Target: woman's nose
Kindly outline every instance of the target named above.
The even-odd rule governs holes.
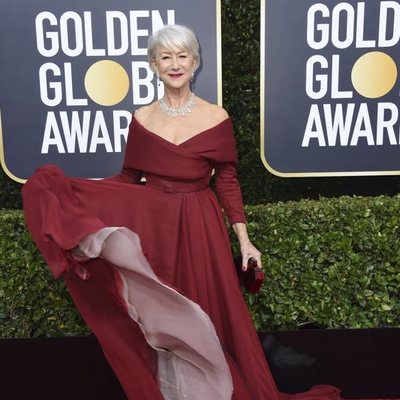
[[[178,69],[179,67],[179,65],[177,57],[173,57],[172,60],[172,69]]]

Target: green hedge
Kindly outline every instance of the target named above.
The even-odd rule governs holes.
[[[272,330],[295,329],[307,326],[326,328],[400,327],[400,253],[399,236],[400,214],[400,197],[351,198],[344,197],[336,199],[327,199],[271,204],[263,206],[247,206],[250,237],[263,253],[267,278],[260,294],[246,296],[251,308],[256,326],[260,330]],[[0,337],[26,337],[82,335],[88,333],[71,302],[62,281],[53,280],[25,229],[21,211],[0,211]]]
[[[250,236],[262,252],[267,273],[267,280],[260,295],[248,296],[257,329],[295,329],[304,326],[327,328],[355,328],[400,327],[400,197],[381,197],[359,198],[342,197],[335,199],[308,200],[248,207]]]
[[[17,210],[12,211],[0,210],[0,338],[26,338],[48,336],[74,336],[86,334],[87,330],[77,313],[68,295],[62,280],[54,281],[52,277],[36,247],[30,237],[25,228],[22,212]]]

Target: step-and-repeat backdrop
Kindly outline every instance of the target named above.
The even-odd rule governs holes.
[[[398,70],[400,66],[400,1],[369,1],[294,0],[262,0],[261,68],[261,153],[263,161],[268,170],[280,176],[314,176],[400,174],[400,137],[399,108],[400,104]]]
[[[131,113],[137,108],[162,96],[163,88],[149,69],[146,59],[147,38],[152,32],[165,24],[181,23],[192,27],[200,39],[203,63],[196,76],[196,94],[221,105],[220,0],[152,0],[140,1],[116,0],[111,6],[94,0],[72,0],[61,5],[49,0],[5,0],[0,5],[0,156],[2,167],[11,178],[23,182],[39,166],[48,163],[59,164],[69,175],[94,178],[112,175],[120,170]],[[398,67],[400,63],[400,1],[364,1],[261,0],[261,159],[269,171],[280,176],[318,176],[400,174],[400,140]]]
[[[91,0],[71,0],[64,2],[49,0],[2,0],[0,7],[0,158],[3,169],[12,179],[23,182],[41,165],[51,163],[59,165],[68,175],[89,178],[98,178],[112,175],[120,171],[131,115],[134,110],[163,96],[163,87],[150,70],[146,60],[147,42],[150,34],[166,24],[183,24],[192,28],[197,34],[201,47],[202,64],[195,76],[195,94],[212,102],[221,104],[220,0],[117,0],[110,2]]]

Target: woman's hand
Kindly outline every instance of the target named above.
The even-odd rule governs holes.
[[[247,270],[248,262],[250,258],[254,258],[257,263],[258,268],[262,268],[261,257],[261,252],[249,241],[240,245],[240,247],[242,258],[242,270],[245,271]]]
[[[239,241],[242,258],[242,267],[243,271],[247,270],[248,261],[250,258],[254,258],[256,260],[258,267],[262,268],[261,257],[261,252],[256,248],[252,244],[249,239],[247,231],[246,224],[237,222],[239,223],[233,223],[232,227]]]

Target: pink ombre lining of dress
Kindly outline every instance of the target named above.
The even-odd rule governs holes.
[[[120,294],[132,319],[137,322],[149,345],[156,350],[158,361],[158,379],[161,392],[165,400],[202,400],[207,399],[230,400],[232,396],[233,386],[231,375],[220,343],[211,320],[201,307],[170,287],[162,283],[155,274],[143,254],[138,236],[127,228],[107,227],[87,236],[80,242],[78,251],[73,253],[75,258],[80,259],[99,257],[104,249],[113,251],[113,234],[123,235],[123,239],[116,242],[115,251],[119,251],[117,246],[129,244],[129,248],[122,251],[132,255],[129,260],[113,264],[120,276],[123,286]]]

